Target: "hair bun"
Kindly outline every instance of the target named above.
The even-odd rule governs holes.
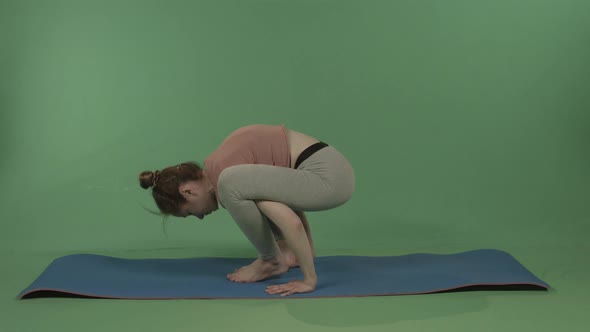
[[[139,178],[140,185],[143,189],[147,189],[154,186],[155,182],[156,181],[159,174],[159,171],[154,172],[150,171],[142,171],[144,172],[140,173]]]

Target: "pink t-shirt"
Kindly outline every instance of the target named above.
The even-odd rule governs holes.
[[[288,144],[285,125],[275,125],[255,124],[241,127],[230,134],[213,153],[206,158],[204,162],[204,167],[213,185],[217,199],[221,206],[225,208],[220,200],[217,185],[219,176],[224,168],[241,164],[261,164],[278,166],[283,167],[290,167],[291,162],[290,151]]]

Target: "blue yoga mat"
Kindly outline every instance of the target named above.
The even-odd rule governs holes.
[[[303,279],[300,268],[293,268],[284,274],[254,283],[235,283],[226,278],[227,274],[242,266],[250,264],[255,258],[194,258],[172,259],[128,259],[92,254],[74,254],[55,259],[32,284],[19,294],[18,298],[79,296],[105,298],[144,299],[259,299],[325,297],[347,297],[420,294],[464,290],[547,290],[550,286],[535,276],[508,253],[493,249],[481,249],[453,254],[435,254],[419,253],[400,256],[329,256],[315,257],[316,270],[319,281],[315,291],[282,297],[278,294],[268,294],[264,291],[268,285],[286,283],[293,279]]]

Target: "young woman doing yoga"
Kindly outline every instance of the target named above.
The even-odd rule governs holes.
[[[291,267],[299,266],[303,274],[303,280],[294,280],[286,284],[268,286],[266,293],[286,295],[314,291],[318,281],[314,265],[315,253],[309,224],[304,212],[326,210],[340,206],[350,199],[355,189],[355,176],[351,164],[337,149],[311,136],[289,129],[284,125],[255,124],[238,128],[225,138],[218,148],[204,160],[204,168],[193,162],[187,162],[165,168],[161,171],[145,171],[140,174],[140,185],[146,189],[152,187],[152,195],[162,214],[180,217],[194,216],[201,219],[218,209],[219,204],[228,211],[238,226],[258,252],[258,260],[225,276],[233,282],[256,282],[287,271]]]

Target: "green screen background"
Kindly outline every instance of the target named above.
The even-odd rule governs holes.
[[[335,331],[433,331],[553,331],[567,326],[569,332],[587,330],[588,273],[590,193],[590,2],[581,0],[423,1],[250,0],[178,1],[0,0],[0,18],[0,246],[2,269],[0,288],[0,331],[115,331],[278,330]],[[132,258],[255,257],[256,252],[223,208],[203,220],[170,218],[163,233],[162,219],[143,209],[156,209],[149,192],[139,188],[138,173],[192,160],[201,163],[236,128],[253,123],[283,124],[333,145],[348,157],[356,172],[356,191],[349,203],[332,210],[307,213],[318,255],[400,255],[412,253],[452,253],[483,248],[504,249],[553,287],[549,292],[487,291],[408,296],[288,300],[172,300],[162,301],[67,299],[52,298],[18,301],[15,296],[33,281],[54,258],[73,253],[92,253]]]

